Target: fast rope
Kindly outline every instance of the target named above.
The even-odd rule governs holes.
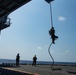
[[[51,69],[54,70],[52,68],[54,64],[54,60],[50,52],[50,47],[51,49],[52,44],[55,44],[55,40],[58,39],[58,36],[55,35],[55,30],[53,24],[52,11],[51,2],[55,0],[45,0],[46,2],[50,4],[50,10],[51,22],[51,29],[49,31],[49,35],[51,36],[52,42],[49,46],[48,50],[49,54],[52,59],[53,63],[52,62]]]
[[[52,59],[53,63],[52,61],[51,70],[54,64],[54,59],[51,54],[50,51],[50,50],[52,43],[49,45],[48,52],[49,54]]]
[[[53,27],[53,19],[52,14],[52,10],[51,1],[50,4],[50,10],[51,22],[51,27]]]
[[[50,49],[52,45],[52,43],[50,43],[48,50],[48,52],[52,60],[51,70],[54,64],[54,59],[51,54]],[[50,3],[50,10],[51,22],[51,29],[53,27],[53,23],[52,12],[51,1]]]
[[[49,45],[48,52],[53,62],[51,66],[51,70],[54,64],[54,59],[51,54],[50,49],[53,43],[54,44],[55,44],[55,40],[59,37],[55,35],[55,29],[54,31],[53,21],[52,12],[51,1],[50,4],[50,10],[51,22],[51,29],[49,31],[50,37],[51,35],[52,43]]]

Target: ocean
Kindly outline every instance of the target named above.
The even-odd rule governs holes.
[[[0,59],[0,64],[5,63],[15,63],[16,61],[17,60],[7,59]],[[69,65],[67,64],[72,65],[76,65],[76,62],[54,62],[54,64],[60,64]],[[52,64],[52,62],[48,61],[37,61],[37,64],[41,64],[46,65]],[[32,64],[32,61],[28,60],[20,60],[20,64]]]

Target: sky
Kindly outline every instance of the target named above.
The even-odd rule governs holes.
[[[36,55],[38,61],[52,61],[52,60],[49,55],[48,50],[48,48],[50,44],[52,41],[50,37],[49,33],[48,33],[51,27],[50,5],[44,0],[33,0],[19,8],[13,12],[7,17],[10,17],[11,19],[11,23],[10,27],[7,28],[1,31],[0,42],[0,59],[15,59],[18,52],[20,55],[20,60],[32,60],[33,56]],[[53,25],[55,29],[55,34],[59,37],[51,47],[50,51],[55,61],[68,62],[76,62],[76,33],[75,35],[76,31],[76,0],[55,0],[51,3],[52,5],[52,9]]]

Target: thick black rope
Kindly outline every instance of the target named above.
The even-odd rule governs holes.
[[[51,43],[48,48],[48,52],[50,56],[51,57],[53,62],[52,61],[51,70],[54,64],[54,60],[50,52],[50,50],[52,43]]]
[[[50,10],[51,22],[51,27],[53,27],[53,19],[52,14],[52,10],[51,1],[50,4]]]
[[[51,70],[54,64],[54,60],[51,54],[50,50],[52,43],[49,45],[48,52],[52,60],[52,61]],[[51,22],[51,29],[53,26],[53,19],[52,14],[52,10],[51,1],[50,4],[50,10]]]

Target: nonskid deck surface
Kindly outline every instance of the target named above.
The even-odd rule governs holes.
[[[34,74],[29,72],[25,72],[17,70],[16,70],[9,68],[0,68],[0,75],[36,75],[38,74]]]
[[[5,69],[2,71],[3,74],[0,74],[0,75],[5,75],[8,74],[8,75],[75,75],[75,72],[76,72],[76,67],[75,67],[74,66],[72,67],[72,66],[54,66],[53,68],[56,70],[51,70],[51,65],[37,65],[36,67],[31,65],[21,65],[19,67],[4,67],[2,69]],[[61,70],[58,70],[57,68],[61,68]],[[6,73],[6,74],[4,74],[4,73]],[[5,72],[3,73],[3,72]],[[56,69],[57,69],[57,70]]]

